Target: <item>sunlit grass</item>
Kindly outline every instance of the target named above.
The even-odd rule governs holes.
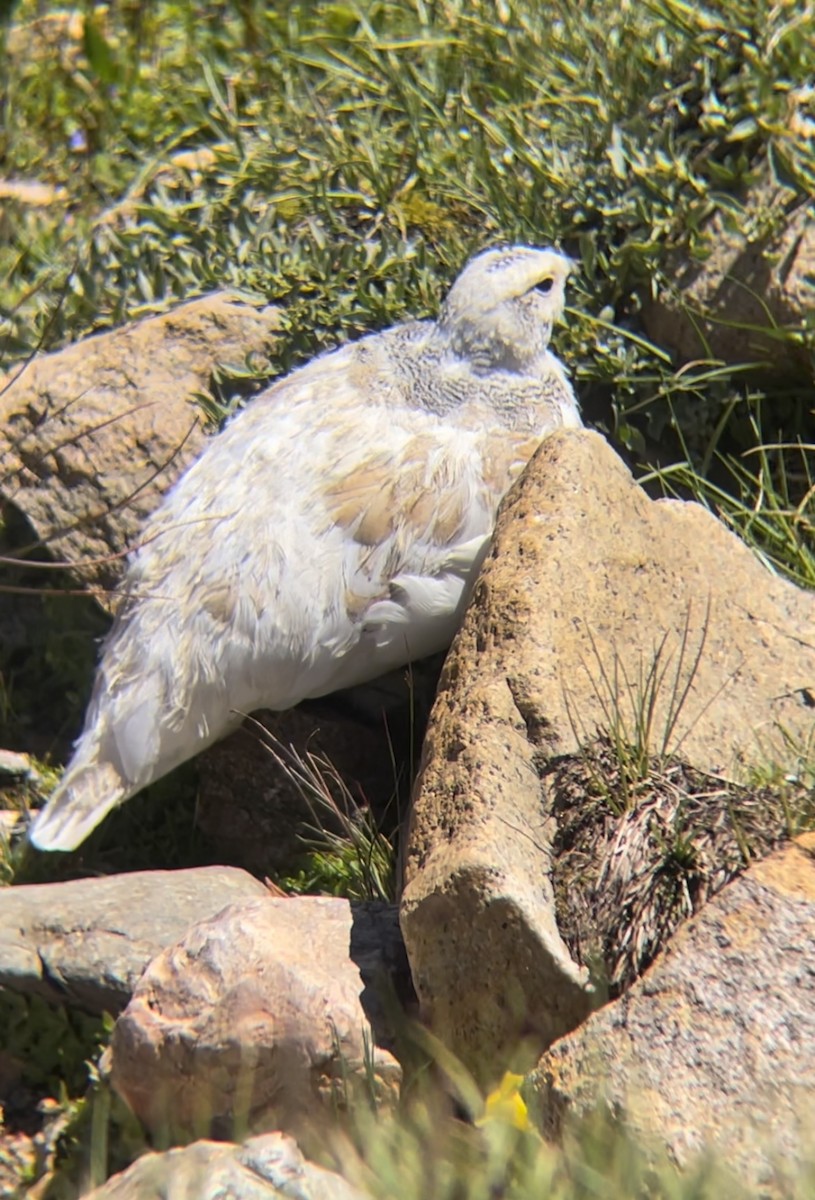
[[[668,495],[689,496],[706,506],[727,525],[775,572],[806,588],[815,588],[815,445],[801,441],[769,441],[762,427],[762,402],[757,400],[749,419],[752,444],[741,455],[719,454],[715,455],[716,478],[712,479],[698,472],[688,460],[657,469],[647,477],[647,481],[659,483]]]

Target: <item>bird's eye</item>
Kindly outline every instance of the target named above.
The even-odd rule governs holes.
[[[540,281],[536,286],[535,289],[544,295],[548,295],[552,290],[554,283],[554,279],[550,277]]]

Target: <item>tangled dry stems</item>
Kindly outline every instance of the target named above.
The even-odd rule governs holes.
[[[677,758],[654,758],[636,786],[625,776],[626,766],[609,737],[600,737],[579,755],[555,760],[546,775],[558,829],[553,844],[555,894],[559,929],[576,960],[587,965],[612,998],[621,994],[651,963],[681,923],[748,866],[772,851],[815,819],[815,798],[802,781],[755,788],[740,786],[695,769]]]

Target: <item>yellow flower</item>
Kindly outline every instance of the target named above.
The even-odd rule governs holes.
[[[484,1112],[474,1123],[481,1128],[489,1122],[497,1120],[523,1131],[528,1131],[533,1128],[528,1115],[527,1107],[520,1093],[520,1088],[525,1076],[507,1071],[499,1084],[485,1099]]]

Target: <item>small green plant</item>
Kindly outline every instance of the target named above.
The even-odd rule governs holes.
[[[739,784],[696,770],[673,755],[649,760],[648,772],[637,781],[636,794],[626,776],[630,758],[620,757],[618,745],[602,735],[583,746],[579,754],[553,762],[546,776],[557,828],[553,843],[553,876],[559,929],[576,959],[588,967],[601,991],[617,997],[646,969],[682,922],[753,862],[767,855],[788,839],[815,826],[811,761],[793,778],[775,772],[753,777],[749,784]]]
[[[378,899],[393,902],[396,891],[394,846],[380,827],[369,807],[356,800],[339,771],[326,757],[309,751],[301,753],[291,747],[285,747],[258,723],[254,723],[276,763],[296,787],[311,815],[312,823],[305,827],[302,839],[306,850],[305,859],[297,872],[281,878],[278,882],[287,890],[297,892],[319,892],[344,896],[350,899]]]

